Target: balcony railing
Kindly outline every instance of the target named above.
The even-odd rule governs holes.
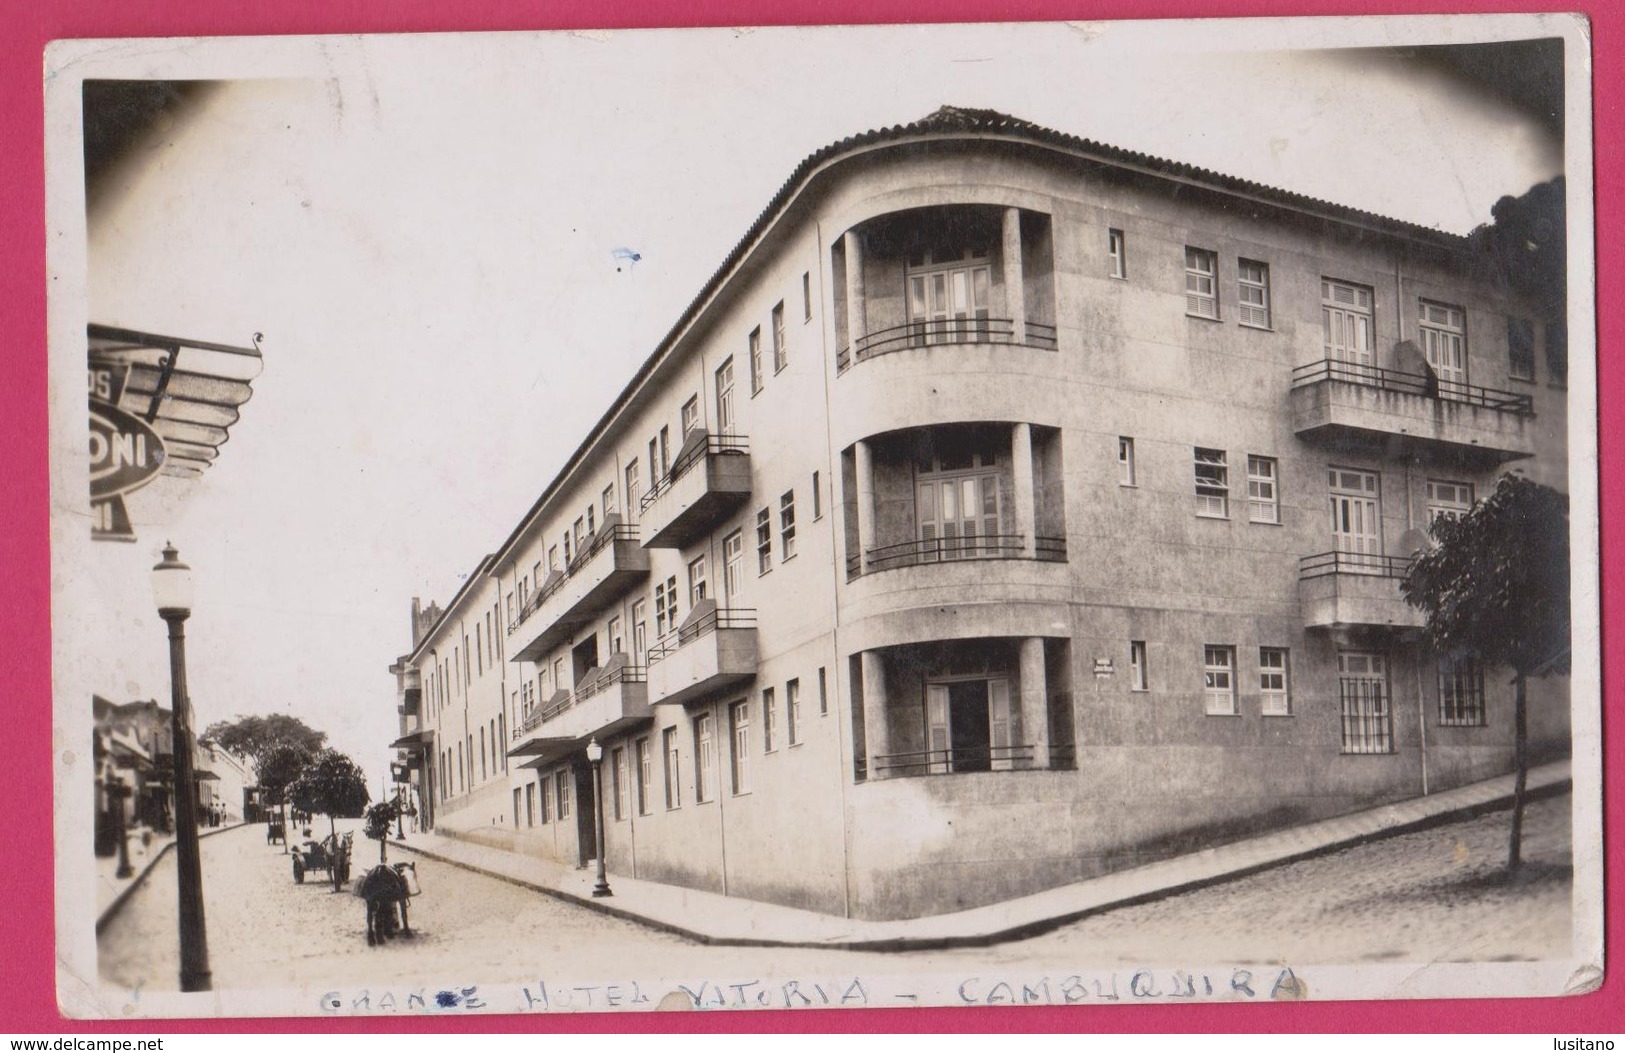
[[[748,439],[743,436],[728,434],[707,434],[704,443],[697,443],[681,452],[669,470],[656,486],[642,496],[640,503],[640,513],[646,510],[669,491],[677,481],[697,465],[702,464],[709,454],[748,454],[750,450]]]
[[[1300,561],[1300,580],[1309,580],[1334,574],[1349,574],[1397,579],[1405,578],[1413,561],[1410,557],[1404,557],[1336,551],[1303,557]]]
[[[843,347],[837,351],[837,373],[845,372],[855,360],[859,362],[891,353],[932,346],[975,343],[1016,345],[1014,321],[1002,318],[972,318],[968,319],[943,319],[911,322],[868,333],[858,339],[852,347]],[[1026,324],[1026,337],[1021,346],[1053,351],[1057,349],[1057,335],[1055,326],[1028,320]]]
[[[1062,537],[1038,536],[1034,538],[1034,552],[1029,556],[1025,550],[1025,535],[989,535],[921,539],[869,549],[860,555],[855,553],[847,557],[847,573],[849,581],[868,573],[924,564],[976,560],[1004,560],[1028,558],[1045,562],[1064,562],[1067,558],[1066,539]]]
[[[1332,359],[1326,359],[1297,367],[1292,371],[1292,386],[1296,388],[1327,381],[1344,382],[1396,393],[1427,397],[1513,413],[1520,416],[1534,416],[1533,404],[1531,395],[1475,386],[1414,373],[1405,372]]]
[[[755,609],[718,607],[689,624],[668,632],[657,638],[647,657],[647,663],[651,667],[674,654],[685,645],[702,636],[720,629],[756,629],[756,613]]]
[[[873,766],[875,773],[882,776],[943,775],[978,772],[1031,769],[1035,748],[1031,743],[1005,746],[968,747],[902,752],[875,756]]]
[[[618,541],[638,541],[639,529],[636,524],[618,523],[613,526],[600,529],[562,572],[551,576],[527,601],[521,608],[517,616],[506,628],[510,635],[522,626],[525,621],[568,584],[572,577],[587,567],[595,556]]]
[[[617,683],[646,683],[646,667],[627,664],[604,671],[579,686],[573,696],[574,703],[579,704]]]

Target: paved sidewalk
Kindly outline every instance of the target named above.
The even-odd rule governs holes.
[[[1191,890],[1369,841],[1510,806],[1515,777],[1507,775],[1461,788],[1269,834],[979,908],[912,920],[878,921],[845,918],[610,874],[613,897],[595,900],[590,893],[596,874],[518,852],[436,834],[411,833],[401,848],[590,908],[714,945],[834,947],[856,950],[913,950],[985,945],[1036,934],[1096,913]],[[1529,771],[1528,794],[1538,796],[1564,791],[1570,784],[1570,765],[1566,760]]]
[[[174,844],[174,834],[153,832],[144,829],[127,833],[127,851],[132,873],[126,878],[117,878],[118,856],[95,858],[97,927],[98,933],[123,904],[130,891],[141,883],[148,873]],[[234,823],[212,828],[199,828],[200,839],[234,829],[245,824]],[[142,832],[152,833],[150,839],[142,839]]]

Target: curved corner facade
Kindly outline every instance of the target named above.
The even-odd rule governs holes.
[[[1258,832],[1444,789],[1512,768],[1512,699],[1502,671],[1433,656],[1397,586],[1433,517],[1463,513],[1509,468],[1561,487],[1566,474],[1564,390],[1548,371],[1534,310],[1511,301],[1456,238],[1127,156],[1021,124],[948,109],[910,127],[853,139],[806,162],[526,517],[399,665],[421,706],[401,743],[424,759],[416,777],[439,828],[576,863],[605,852],[609,871],[839,914],[896,919],[968,908]],[[1566,681],[1533,682],[1531,741],[1537,754],[1567,750]],[[603,745],[601,801],[595,802],[585,746]]]

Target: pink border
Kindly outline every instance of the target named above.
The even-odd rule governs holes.
[[[1059,2],[1055,0],[774,0],[769,10],[742,0],[654,0],[634,6],[607,0],[575,3],[567,14],[520,16],[499,0],[447,4],[442,0],[287,0],[275,5],[59,0],[37,5],[10,3],[0,36],[0,142],[7,143],[0,171],[0,230],[8,266],[0,269],[0,312],[10,332],[9,381],[0,390],[0,438],[11,453],[0,513],[0,638],[10,643],[6,682],[18,749],[10,750],[0,787],[0,947],[0,990],[4,990],[3,1030],[36,1033],[264,1031],[268,1032],[561,1031],[589,1028],[625,1032],[924,1031],[1141,1032],[1540,1031],[1569,1035],[1622,1030],[1625,981],[1611,974],[1599,993],[1565,1000],[1387,1002],[1379,1015],[1356,1003],[1214,1006],[1170,1006],[661,1014],[456,1018],[345,1018],[106,1023],[64,1021],[56,1010],[53,916],[49,599],[43,157],[43,48],[53,38],[505,30],[553,28],[1179,17],[1541,11],[1552,5],[1514,2],[1465,3],[1451,0],[1360,0],[1343,4],[1296,0],[1168,0]],[[1595,81],[1597,230],[1624,230],[1622,118],[1625,12],[1598,0],[1571,5],[1592,18]],[[1625,510],[1625,490],[1610,486],[1621,458],[1621,419],[1601,416],[1604,625],[1611,624],[1625,590],[1625,562],[1606,549]],[[1600,346],[1625,328],[1625,299],[1612,296],[1625,245],[1606,237],[1597,247]],[[1609,905],[1619,906],[1619,873],[1625,869],[1625,822],[1611,819],[1607,855]],[[1625,369],[1605,357],[1600,364],[1599,397],[1606,404],[1625,393]],[[1604,682],[1609,686],[1625,655],[1625,641],[1603,637]],[[1625,742],[1621,721],[1604,725],[1606,758],[1617,762]],[[1605,815],[1616,818],[1625,808],[1617,779],[1605,789]],[[1624,927],[1610,909],[1606,929],[1609,949],[1617,949]]]

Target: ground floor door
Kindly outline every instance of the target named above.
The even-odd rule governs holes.
[[[579,850],[579,865],[584,866],[597,858],[596,827],[596,802],[590,765],[580,763],[574,769],[577,830]]]

